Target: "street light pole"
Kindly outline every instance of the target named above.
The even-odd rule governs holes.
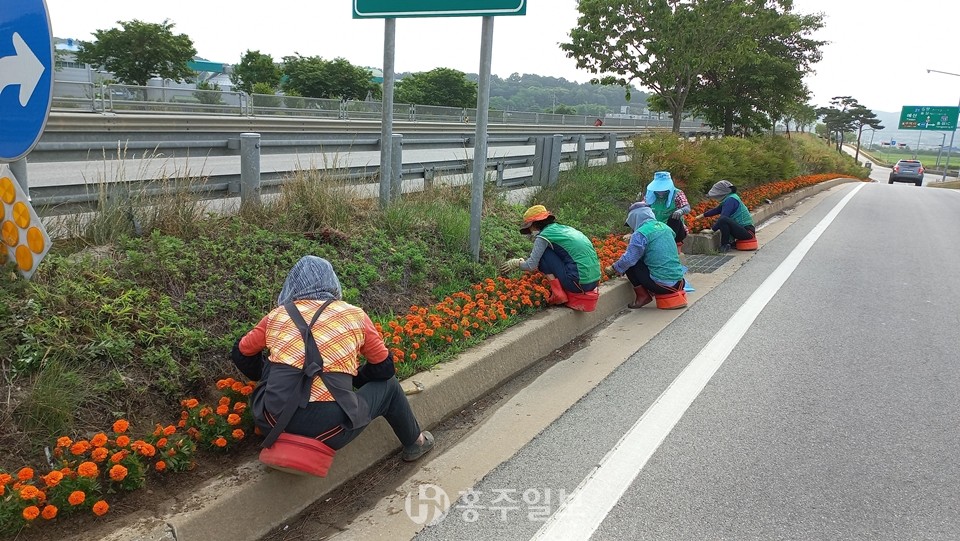
[[[941,182],[945,182],[949,165],[956,132],[956,127],[951,133],[951,140],[950,145],[948,148],[947,156],[941,180]],[[940,70],[927,69],[927,74],[932,72],[939,73],[954,76],[960,77],[960,74],[949,72],[940,71]],[[958,108],[960,108],[960,102],[958,102]]]

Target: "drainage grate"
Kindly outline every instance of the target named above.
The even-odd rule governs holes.
[[[735,256],[730,255],[687,255],[685,258],[689,273],[697,273],[701,274],[712,273],[718,269]]]

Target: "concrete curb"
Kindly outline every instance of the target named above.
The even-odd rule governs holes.
[[[226,531],[234,541],[258,540],[346,482],[397,451],[399,444],[386,422],[379,418],[353,443],[337,456],[327,478],[322,479],[294,476],[265,468],[257,460],[253,460],[211,481],[191,494],[163,505],[154,517],[140,512],[126,519],[129,524],[102,537],[106,541],[132,540],[143,541],[195,541],[224,538]],[[425,386],[424,392],[408,397],[423,427],[431,427],[462,410],[536,362],[625,309],[625,305],[633,299],[632,287],[625,279],[603,285],[596,310],[588,314],[563,308],[552,308],[487,340],[452,361],[403,381],[405,387],[411,386],[414,379]],[[812,195],[856,179],[836,179],[797,191],[757,210],[753,215],[758,223]]]
[[[786,209],[794,206],[804,199],[821,192],[842,184],[852,182],[861,182],[860,180],[851,178],[837,178],[812,186],[806,187],[786,195],[769,204],[763,205],[751,212],[755,223],[760,224]],[[700,254],[715,253],[719,251],[720,243],[720,234],[716,230],[708,233],[698,233],[690,234],[684,243],[683,252],[687,254]]]

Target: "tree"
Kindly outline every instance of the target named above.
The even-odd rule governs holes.
[[[282,97],[276,96],[276,89],[268,83],[264,82],[259,82],[252,85],[252,102],[254,107],[277,108],[281,106]]]
[[[554,108],[548,110],[547,112],[554,114],[563,115],[577,115],[577,109],[571,106],[563,104],[559,104]]]
[[[195,76],[194,71],[187,67],[187,63],[197,54],[192,41],[186,34],[174,34],[172,30],[175,24],[166,20],[162,23],[148,23],[135,19],[130,21],[118,21],[119,28],[94,31],[94,42],[81,41],[76,55],[77,61],[100,67],[114,74],[118,80],[125,84],[145,86],[148,80],[154,77],[183,81]]]
[[[249,94],[253,92],[253,86],[258,83],[265,83],[274,88],[278,88],[282,75],[282,71],[275,63],[271,55],[255,51],[247,50],[241,58],[240,62],[233,67],[233,71],[230,75],[230,79],[236,88]]]
[[[292,90],[305,97],[364,100],[376,85],[372,82],[369,70],[352,64],[343,58],[327,60],[317,56],[305,57],[297,55],[284,57],[284,73],[288,78],[283,84],[284,91]]]
[[[603,84],[617,84],[625,87],[635,80],[654,91],[668,108],[673,119],[673,131],[678,132],[689,94],[699,83],[701,76],[718,62],[718,53],[726,48],[737,31],[741,17],[733,17],[733,11],[727,8],[728,0],[580,0],[577,5],[580,12],[577,25],[570,33],[570,42],[559,45],[579,67],[599,76],[594,81]]]
[[[197,91],[193,93],[198,102],[202,104],[215,105],[223,105],[221,88],[216,84],[212,84],[207,81],[200,81],[196,83]]]
[[[822,42],[810,39],[809,35],[823,26],[822,15],[801,15],[792,12],[792,2],[780,0],[733,0],[724,7],[727,20],[739,18],[738,31],[732,34],[726,47],[717,53],[715,63],[703,73],[700,86],[692,90],[690,97],[691,108],[703,117],[709,125],[723,129],[725,135],[733,135],[735,126],[740,126],[746,132],[770,129],[787,117],[792,104],[806,101],[807,91],[802,80],[812,65],[820,60]]]
[[[875,130],[882,130],[884,127],[879,119],[873,111],[858,103],[848,109],[847,114],[851,120],[851,124],[857,131],[857,144],[855,160],[859,161],[859,156],[862,132],[866,125]]]
[[[855,128],[854,121],[848,112],[852,108],[859,105],[856,99],[849,96],[836,96],[831,99],[831,107],[822,107],[817,109],[817,113],[821,116],[831,136],[835,136],[835,143],[837,152],[842,154],[842,145],[844,138],[844,134],[850,132]],[[830,143],[830,137],[828,137],[828,146]]]
[[[417,104],[464,108],[471,108],[477,105],[477,84],[468,80],[463,72],[448,68],[437,68],[427,72],[414,73],[398,81],[395,92],[395,100],[399,103]]]

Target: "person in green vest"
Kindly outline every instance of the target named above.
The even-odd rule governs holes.
[[[599,258],[591,241],[581,232],[575,228],[557,223],[555,216],[542,205],[536,205],[529,208],[524,214],[520,232],[534,239],[533,249],[527,258],[517,258],[508,260],[502,265],[500,270],[505,273],[518,268],[526,272],[541,271],[550,282],[551,294],[547,302],[551,304],[564,304],[568,302],[567,292],[586,293],[594,290],[598,287],[601,276]]]
[[[659,171],[654,174],[652,182],[647,186],[645,196],[637,200],[645,200],[653,211],[657,220],[666,224],[674,231],[676,242],[678,246],[682,244],[688,233],[682,217],[689,214],[691,210],[688,200],[684,192],[675,186],[670,173],[666,171]]]
[[[701,214],[697,219],[720,215],[712,227],[713,231],[720,231],[721,235],[720,252],[728,252],[736,240],[748,240],[755,237],[755,229],[752,216],[747,207],[738,195],[736,186],[726,180],[721,180],[713,185],[706,196],[721,201],[718,206]]]
[[[634,288],[636,299],[627,306],[632,309],[640,308],[653,300],[652,294],[667,295],[684,289],[683,270],[676,247],[674,234],[671,228],[656,219],[653,209],[643,200],[630,206],[625,224],[634,231],[625,252],[619,260],[603,270],[608,275],[626,275]]]

